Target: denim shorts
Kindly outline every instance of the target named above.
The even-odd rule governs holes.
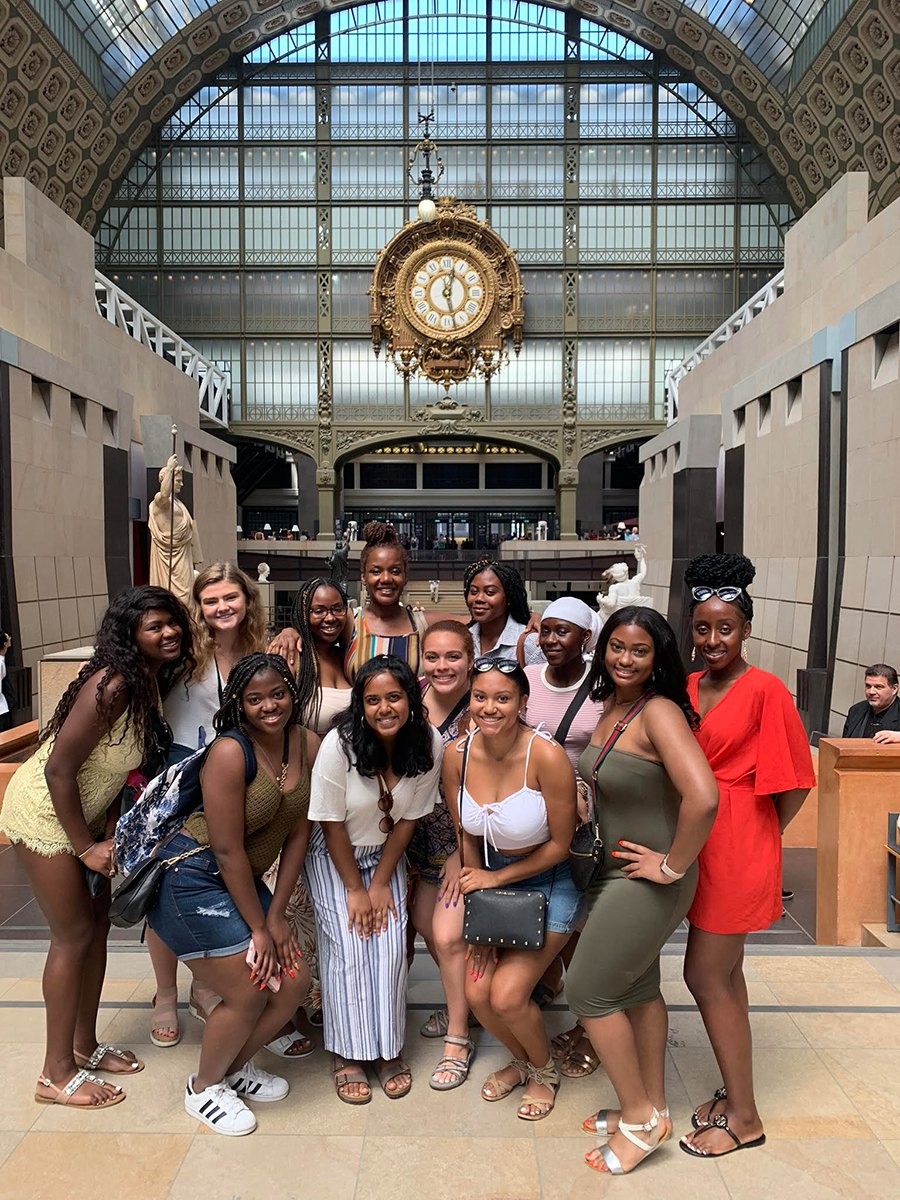
[[[508,884],[503,884],[504,890],[542,891],[547,898],[546,917],[546,928],[549,932],[568,934],[577,927],[585,898],[583,894],[575,888],[567,859],[555,866],[537,875]],[[491,870],[498,870],[505,866],[519,861],[520,856],[508,855],[496,850],[489,845],[487,849],[487,867]]]
[[[191,857],[166,870],[154,904],[147,914],[148,925],[181,961],[229,956],[246,951],[251,942],[251,932],[221,877],[212,849],[204,848]],[[160,852],[162,857],[174,857],[196,847],[198,842],[183,833],[177,833],[166,842]],[[255,885],[264,913],[268,911],[273,896],[260,878],[254,878]]]

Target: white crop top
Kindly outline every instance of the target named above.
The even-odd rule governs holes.
[[[472,836],[483,836],[486,862],[488,843],[499,853],[512,853],[549,841],[550,833],[545,800],[541,792],[526,785],[531,748],[535,737],[549,738],[549,734],[534,732],[527,747],[522,787],[495,804],[479,805],[466,789],[464,776],[461,784],[462,798],[460,819],[463,829]],[[476,728],[470,737],[478,733]]]

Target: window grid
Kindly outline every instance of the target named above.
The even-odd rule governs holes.
[[[313,86],[278,83],[265,86],[248,85],[244,90],[243,113],[244,135],[246,140],[259,141],[314,139],[316,132],[315,96]]]
[[[245,390],[246,420],[273,421],[314,420],[317,412],[317,365],[315,343],[309,340],[263,340],[251,339],[246,344],[246,379]]]

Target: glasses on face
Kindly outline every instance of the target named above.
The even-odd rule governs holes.
[[[736,586],[725,586],[717,588],[706,586],[698,586],[691,589],[692,598],[698,602],[703,602],[709,599],[714,595],[726,602],[734,602],[741,596],[743,589]]]
[[[499,658],[501,659],[480,658],[474,664],[474,671],[478,673],[485,673],[492,670],[496,670],[506,675],[510,675],[516,672],[520,665],[514,660]]]
[[[378,799],[378,808],[384,814],[379,823],[379,830],[386,834],[390,834],[394,827],[395,823],[391,813],[394,799],[391,791],[381,775],[379,773],[378,777],[381,793]]]
[[[309,609],[309,615],[318,618],[324,617],[328,615],[337,616],[345,615],[346,607],[343,603],[338,603],[330,606],[318,605],[314,606]]]

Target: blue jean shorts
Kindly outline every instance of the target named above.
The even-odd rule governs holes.
[[[585,899],[584,895],[576,888],[571,876],[568,860],[564,860],[560,864],[537,875],[502,886],[506,890],[542,891],[547,898],[545,925],[549,932],[566,934],[571,932],[577,927]],[[507,865],[519,861],[519,857],[502,853],[489,845],[487,849],[487,867],[491,870],[498,870]]]
[[[247,951],[251,940],[250,930],[222,879],[212,849],[204,848],[191,857],[166,870],[154,903],[147,916],[149,926],[181,961],[229,956]],[[162,858],[174,857],[196,847],[198,842],[183,833],[177,833],[166,842],[160,852]],[[255,887],[265,914],[273,897],[260,878],[254,878]]]

